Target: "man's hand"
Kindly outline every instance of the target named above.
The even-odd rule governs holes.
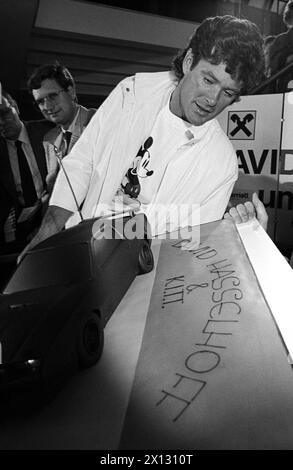
[[[233,218],[236,224],[240,224],[248,221],[256,217],[261,226],[267,231],[268,216],[265,208],[263,204],[258,197],[256,193],[253,193],[252,202],[248,201],[243,204],[240,204],[235,207],[232,207],[226,214],[225,212],[224,218]]]

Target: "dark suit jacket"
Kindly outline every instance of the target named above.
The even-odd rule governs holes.
[[[12,170],[10,164],[6,140],[0,137],[0,242],[3,236],[2,231],[3,225],[7,217],[12,206],[16,207],[17,212],[20,212],[22,208],[18,200]],[[47,173],[47,169],[44,149],[43,144],[43,136],[55,125],[45,120],[38,121],[34,121],[24,122],[34,154],[36,159],[45,188],[45,182]]]
[[[268,53],[270,71],[272,75],[284,68],[288,63],[286,59],[293,55],[293,28],[289,28],[287,32],[279,34],[274,40],[269,48]],[[278,79],[277,84],[275,91],[278,92],[283,92],[287,91],[287,83],[293,79],[293,72],[292,70],[284,75]]]

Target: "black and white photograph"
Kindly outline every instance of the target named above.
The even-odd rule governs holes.
[[[91,456],[97,465],[119,465],[135,468],[144,465],[194,465],[204,451],[293,451],[293,0],[0,0],[0,455],[31,453],[51,455]]]

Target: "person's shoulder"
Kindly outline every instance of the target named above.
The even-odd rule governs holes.
[[[169,70],[170,71],[152,72],[139,72],[134,75],[136,81],[147,81],[151,82],[164,81],[169,81],[175,79],[175,75],[174,75],[173,71]]]
[[[29,135],[31,134],[35,135],[39,134],[39,135],[43,136],[49,132],[54,128],[57,127],[52,123],[44,119],[42,120],[34,120],[26,121],[24,122],[25,128],[26,128]]]
[[[228,158],[235,158],[236,154],[234,147],[231,142],[227,135],[219,123],[217,119],[213,119],[210,123],[209,131],[211,138],[211,144],[216,148],[217,152],[222,154]]]
[[[104,108],[106,103],[110,102],[119,97],[123,100],[127,97],[135,97],[136,100],[140,101],[144,101],[149,98],[156,100],[158,96],[166,91],[175,87],[176,80],[174,74],[170,70],[165,72],[142,72],[125,78],[120,81],[108,96],[106,100],[101,104],[100,109]]]
[[[156,86],[160,85],[169,84],[175,85],[176,84],[178,80],[176,78],[174,73],[170,70],[171,71],[153,72],[144,72],[136,73],[135,76],[135,83],[140,85],[143,86],[147,84],[150,86]]]
[[[167,93],[176,87],[178,80],[173,72],[171,71],[156,72],[146,73],[136,73],[134,81],[134,87],[136,96],[144,100],[149,97],[155,100],[163,93]]]
[[[285,31],[275,36],[275,40],[273,41],[282,41],[286,39],[290,33],[290,30],[286,30],[288,31]]]
[[[119,81],[115,87],[112,91],[112,94],[115,90],[122,89],[127,89],[128,87],[132,87],[134,83],[135,79],[135,75],[130,75],[132,76],[128,76]]]
[[[87,109],[88,113],[88,122],[89,122],[96,112],[98,110],[95,108],[89,108]]]
[[[286,32],[281,33],[275,37],[271,44],[269,48],[269,52],[273,53],[276,50],[282,49],[282,48],[287,46],[288,41],[290,37],[290,31],[286,31]]]
[[[24,121],[24,124],[26,128],[33,129],[45,129],[49,130],[55,127],[55,124],[45,119],[40,119],[42,120],[34,120]]]
[[[44,142],[46,142],[53,143],[60,134],[62,132],[60,127],[56,125],[52,125],[54,126],[47,130],[47,131],[44,135]]]
[[[215,118],[210,121],[210,132],[212,132],[213,137],[229,146],[230,147],[234,148],[230,140],[217,119],[218,118]]]
[[[170,71],[152,72],[139,72],[134,75],[129,76],[121,80],[116,86],[124,88],[129,86],[142,87],[146,85],[153,85],[170,83],[175,84],[178,82],[173,71],[169,70]]]
[[[95,114],[97,110],[98,112],[99,110],[99,115],[107,106],[107,108],[113,104],[114,104],[121,101],[125,95],[125,92],[133,91],[134,76],[129,76],[124,78],[118,82],[117,83],[99,107],[93,114]]]
[[[79,105],[80,112],[80,116],[82,120],[83,120],[87,123],[88,123],[96,112],[98,110],[95,108],[87,108],[81,105]]]
[[[287,33],[287,36],[288,46],[292,48],[293,40],[293,27],[289,29]]]

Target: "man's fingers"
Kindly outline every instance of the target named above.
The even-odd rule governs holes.
[[[244,203],[244,205],[246,209],[248,220],[250,220],[254,218],[256,214],[255,208],[254,205],[251,201],[248,201]]]
[[[256,193],[253,193],[252,200],[256,210],[256,215],[257,219],[261,225],[266,231],[267,229],[268,219],[268,215],[265,208],[264,204],[261,202]]]
[[[239,204],[235,207],[233,207],[223,216],[226,218],[232,217],[236,224],[240,224],[252,220],[255,216],[258,221],[265,230],[267,229],[268,217],[264,204],[261,202],[256,193],[253,192],[252,201],[247,201],[243,204]]]
[[[240,224],[246,222],[250,220],[255,216],[255,212],[254,205],[249,201],[248,201],[243,204],[239,204],[235,207],[232,207],[227,214],[224,215],[225,218],[232,217],[234,221],[236,224]]]
[[[240,223],[247,222],[249,220],[249,216],[246,205],[242,204],[240,204],[236,206],[236,210],[238,213],[241,221],[236,223]]]
[[[254,205],[256,209],[257,214],[264,216],[265,215],[267,216],[266,210],[263,203],[261,202],[256,193],[253,193],[252,200]]]
[[[240,205],[236,207],[232,207],[229,211],[230,216],[232,217],[236,224],[239,224],[243,222],[242,217],[240,213],[242,209],[238,210]]]

